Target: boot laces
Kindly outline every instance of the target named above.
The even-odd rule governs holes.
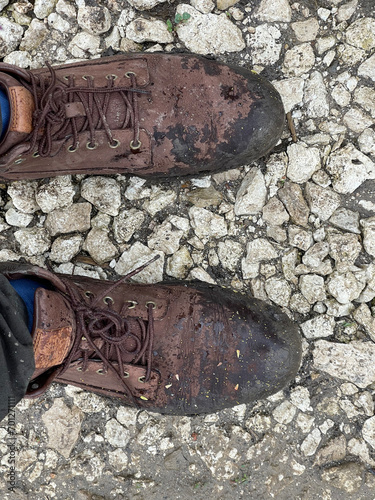
[[[89,131],[88,149],[96,149],[95,130],[104,130],[111,147],[117,147],[118,141],[114,138],[106,117],[113,94],[120,95],[125,105],[125,114],[120,129],[131,128],[133,132],[133,138],[130,144],[130,148],[133,152],[137,152],[141,145],[139,137],[140,128],[138,94],[150,94],[150,92],[136,87],[136,76],[133,72],[129,72],[125,75],[131,80],[131,87],[114,86],[116,75],[107,75],[107,87],[95,87],[94,77],[85,75],[86,85],[78,86],[73,74],[66,77],[65,82],[58,78],[54,69],[46,62],[51,75],[47,78],[35,75],[29,71],[30,83],[24,82],[25,87],[32,93],[36,108],[33,115],[33,132],[29,135],[30,145],[29,152],[44,157],[50,156],[54,140],[73,139],[68,151],[74,152],[78,148],[79,136],[82,132]],[[82,103],[85,114],[84,119],[75,116],[71,117],[66,116],[66,104],[73,103]]]
[[[108,294],[113,290],[159,258],[158,255],[106,288],[102,293],[96,296],[90,294],[88,304],[80,287],[62,277],[66,290],[65,296],[71,305],[76,314],[76,335],[70,353],[63,363],[59,372],[59,376],[66,371],[71,363],[78,358],[82,360],[82,372],[87,370],[89,360],[96,355],[102,362],[104,372],[111,371],[121,383],[127,396],[134,400],[132,393],[125,380],[129,375],[123,371],[123,363],[122,355],[127,354],[133,356],[131,364],[139,363],[145,367],[146,371],[144,382],[149,382],[151,374],[154,333],[153,303],[147,304],[147,320],[137,318],[141,333],[140,337],[130,331],[129,322],[124,316],[124,306],[119,314],[111,308],[111,302],[106,301],[107,309],[99,305]],[[87,349],[82,346],[82,340],[88,343]],[[111,352],[116,354],[110,356]]]

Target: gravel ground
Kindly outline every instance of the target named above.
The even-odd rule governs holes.
[[[166,417],[121,406],[118,402],[55,384],[40,400],[20,402],[15,413],[15,422],[6,419],[0,427],[0,486],[3,499],[212,499],[373,499],[375,495],[375,300],[375,128],[375,20],[373,0],[242,0],[191,0],[191,4],[167,3],[163,0],[62,0],[0,1],[0,58],[25,68],[37,68],[47,60],[53,63],[110,55],[119,51],[189,51],[249,67],[271,80],[279,90],[296,129],[293,135],[287,126],[281,141],[269,156],[242,168],[215,175],[156,182],[129,176],[98,177],[78,176],[1,184],[0,261],[24,259],[42,266],[50,263],[56,271],[112,279],[158,252],[162,257],[135,278],[142,282],[197,279],[230,287],[280,305],[300,326],[305,341],[302,367],[291,386],[264,401],[205,416]],[[16,489],[9,492],[12,452],[11,430],[16,435]],[[175,23],[175,13],[190,13],[188,21]]]

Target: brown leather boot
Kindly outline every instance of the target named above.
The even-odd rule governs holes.
[[[67,174],[100,174],[129,173],[141,176],[164,176],[193,174],[233,168],[243,165],[268,153],[278,141],[284,125],[284,111],[280,96],[273,86],[260,76],[244,68],[232,67],[194,55],[144,53],[111,57],[29,71],[4,63],[0,63],[0,86],[8,93],[11,109],[10,125],[0,145],[0,177],[7,179],[39,178]]]
[[[34,397],[42,394],[53,381],[66,383],[107,396],[119,398],[129,405],[167,414],[182,415],[210,412],[263,398],[282,389],[296,375],[301,359],[301,338],[296,325],[276,307],[215,286],[204,284],[167,284],[149,285],[124,283],[145,265],[114,283],[77,276],[69,277],[58,275],[28,264],[8,263],[0,265],[0,271],[8,278],[33,277],[43,281],[50,289],[40,288],[36,290],[33,335],[36,368],[29,385],[27,396]]]

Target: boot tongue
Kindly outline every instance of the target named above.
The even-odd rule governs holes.
[[[32,378],[34,378],[45,371],[49,368],[60,365],[66,357],[72,346],[74,338],[75,326],[75,318],[74,313],[69,305],[60,293],[42,288],[38,288],[35,293],[34,306],[34,323],[32,335],[33,339],[35,363],[35,371]]]
[[[32,123],[33,113],[35,109],[34,99],[30,91],[25,88],[18,80],[5,73],[0,73],[0,86],[3,87],[8,96],[10,107],[10,120],[7,132],[5,133],[4,138],[0,145],[0,154],[4,154],[11,148],[25,139],[32,131]]]

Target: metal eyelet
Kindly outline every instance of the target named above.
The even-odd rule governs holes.
[[[13,163],[17,164],[20,164],[25,160],[22,158],[20,158],[14,161],[16,162]]]
[[[75,369],[78,371],[82,371],[82,367],[79,366]]]
[[[124,371],[123,377],[125,378],[129,378],[130,376],[129,372]]]
[[[90,79],[94,79],[93,78],[91,75],[84,75],[83,74],[82,79],[86,80]]]
[[[75,148],[73,145],[70,145],[67,149],[67,151],[73,153],[78,149],[78,144]]]
[[[65,80],[69,81],[69,76],[68,75],[64,75],[63,78]]]
[[[103,368],[101,368],[97,370],[96,373],[101,374],[105,373],[104,372]]]
[[[120,141],[116,139],[115,140],[114,138],[112,143],[109,143],[109,147],[114,148],[116,148],[120,145]]]
[[[143,383],[145,383],[146,377],[144,376],[140,376],[142,377],[138,377],[138,382]]]
[[[146,307],[151,304],[152,305],[152,309],[156,309],[156,303],[152,301],[148,301],[147,303],[146,301]]]
[[[36,158],[40,156],[38,152],[39,151],[35,151],[32,155],[33,158]]]
[[[132,72],[133,71],[129,71],[125,73],[125,75],[127,78],[131,78],[130,74],[131,75],[137,76],[136,75],[136,73]]]
[[[88,298],[93,297],[94,295],[91,291],[87,290],[84,292],[84,295]]]
[[[103,302],[108,305],[111,303],[112,304],[114,303],[114,299],[112,297],[108,296],[107,296],[103,298]]]
[[[134,140],[130,141],[130,148],[133,150],[139,150],[142,144],[142,142],[138,140],[137,144],[134,144]]]
[[[85,336],[82,336],[81,339],[82,341],[86,341],[87,340]]]
[[[106,79],[110,80],[111,79],[115,80],[119,77],[117,75],[113,74],[108,74],[107,76],[106,74]]]
[[[136,301],[130,300],[126,301],[130,304],[128,307],[128,309],[132,309],[136,307],[137,304],[138,306],[138,302]]]
[[[86,148],[90,150],[93,150],[97,148],[98,147],[98,143],[94,142],[94,144],[91,144],[91,143],[89,140],[86,144]]]

